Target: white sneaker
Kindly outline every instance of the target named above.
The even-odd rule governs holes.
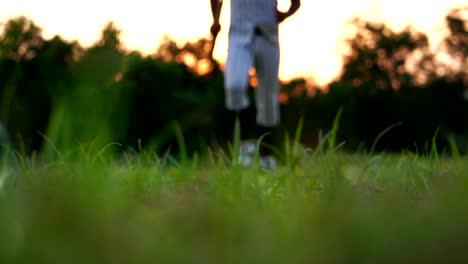
[[[246,168],[252,166],[255,160],[255,156],[257,151],[257,143],[254,141],[246,141],[242,143],[241,143],[239,151],[239,164],[244,167]],[[266,170],[271,171],[275,170],[277,166],[277,162],[275,157],[272,155],[267,155],[259,157],[259,161],[262,168]]]
[[[241,143],[239,150],[239,164],[243,166],[244,167],[248,167],[252,165],[253,164],[256,150],[256,143],[252,141],[248,141]]]
[[[268,155],[260,157],[260,163],[262,167],[266,170],[271,171],[275,170],[277,166],[276,158],[272,155]]]

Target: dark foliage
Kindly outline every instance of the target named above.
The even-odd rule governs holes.
[[[232,135],[233,118],[224,108],[223,74],[219,65],[209,59],[209,41],[205,39],[179,46],[168,38],[152,56],[144,56],[136,52],[126,50],[120,39],[120,31],[111,23],[106,25],[99,40],[90,48],[83,48],[76,42],[68,42],[57,36],[51,39],[43,39],[40,28],[27,18],[19,17],[7,22],[0,36],[0,120],[9,132],[13,145],[28,153],[43,149],[48,139],[58,147],[67,147],[92,141],[99,146],[116,141],[126,148],[152,147],[160,153],[169,149],[177,151],[177,143],[174,129],[177,123],[182,130],[188,151],[195,151],[207,146],[223,145]],[[361,147],[369,149],[382,131],[396,124],[377,144],[377,149],[393,151],[410,150],[423,152],[436,134],[440,149],[446,147],[450,138],[454,138],[461,148],[466,148],[468,131],[467,65],[468,35],[463,8],[449,13],[446,20],[449,31],[441,51],[451,56],[452,64],[439,63],[429,49],[427,36],[408,28],[400,32],[394,32],[384,25],[355,20],[353,24],[357,33],[348,41],[349,53],[345,55],[341,75],[324,89],[312,86],[302,79],[296,79],[282,84],[282,129],[293,134],[300,117],[305,119],[303,142],[312,147],[316,144],[320,131],[325,132],[330,129],[338,109],[343,108],[338,140],[346,141],[345,147],[351,150]],[[246,126],[244,130],[249,131],[254,127]]]

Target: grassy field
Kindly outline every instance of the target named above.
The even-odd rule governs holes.
[[[257,165],[244,169],[229,156],[236,156],[235,150],[229,155],[220,150],[209,150],[205,153],[189,157],[183,150],[177,158],[167,155],[159,157],[148,151],[118,155],[110,154],[112,145],[94,152],[91,147],[80,147],[79,151],[69,153],[57,151],[48,157],[14,155],[4,156],[0,176],[0,263],[461,263],[468,260],[468,170],[468,158],[459,155],[454,146],[450,155],[440,156],[434,147],[424,155],[406,152],[401,154],[363,153],[346,154],[337,150],[333,131],[325,137],[314,150],[306,150],[297,143],[301,133],[299,128],[294,141],[285,143],[286,152],[279,167],[273,172],[266,171]],[[238,149],[239,141],[234,139],[232,150]],[[179,143],[183,147],[183,139],[179,132]]]

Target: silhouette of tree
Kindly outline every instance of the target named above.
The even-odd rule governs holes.
[[[177,57],[179,56],[182,51],[182,50],[175,41],[168,37],[169,36],[164,36],[162,41],[157,50],[155,54],[156,58],[159,58],[166,62],[172,62],[177,61]]]
[[[202,38],[194,42],[189,42],[185,43],[182,47],[179,47],[177,43],[166,36],[155,54],[157,58],[160,58],[167,62],[172,62],[183,63],[188,66],[190,70],[199,75],[204,75],[211,74],[215,71],[219,71],[218,66],[215,62],[211,60],[210,56],[211,40],[204,38]]]
[[[45,153],[53,153],[38,132],[43,132],[59,148],[74,147],[78,143],[93,142],[97,149],[114,141],[137,148],[139,140],[145,146],[155,146],[159,153],[169,148],[173,151],[177,151],[173,123],[179,122],[189,151],[195,151],[207,145],[222,144],[232,137],[232,118],[224,106],[223,74],[219,65],[209,55],[211,43],[206,39],[179,44],[167,36],[153,56],[144,56],[137,52],[126,50],[120,38],[121,32],[112,21],[106,24],[99,39],[91,47],[83,48],[76,42],[68,42],[57,36],[47,40],[42,37],[40,28],[25,17],[19,17],[6,22],[0,35],[0,118],[10,133],[10,140],[17,146],[23,145],[25,151],[45,149]],[[468,131],[467,70],[467,34],[465,8],[449,12],[446,18],[448,34],[440,50],[453,60],[444,64],[429,48],[427,37],[411,28],[396,32],[381,24],[367,22],[357,19],[352,23],[357,33],[348,40],[349,52],[344,57],[344,65],[339,77],[322,90],[300,78],[282,83],[281,98],[282,127],[293,135],[300,117],[305,117],[303,141],[312,146],[316,144],[320,131],[325,132],[329,130],[339,109],[343,109],[338,136],[338,142],[346,141],[347,148],[354,150],[359,145],[369,148],[380,132],[394,124],[403,122],[378,141],[377,150],[423,149],[433,137],[436,129],[441,128],[437,142],[441,148],[446,146],[449,136],[455,136],[458,142],[466,141]],[[243,127],[247,134],[253,128]],[[252,100],[254,89],[249,89]]]
[[[41,29],[35,25],[32,21],[23,16],[22,16],[9,20],[6,24],[0,37],[0,59],[9,59],[17,62],[34,58],[37,54],[38,49],[42,47],[44,41],[41,35]]]
[[[46,133],[53,106],[65,96],[73,84],[72,73],[72,67],[77,54],[78,46],[76,42],[68,43],[57,36],[49,40],[44,40],[41,35],[41,29],[31,21],[23,17],[19,17],[8,21],[1,36],[0,43],[0,82],[2,118],[12,136],[12,140],[17,146],[22,145],[24,151],[37,150],[42,146],[43,138],[38,132]]]
[[[106,24],[102,32],[100,40],[98,41],[96,46],[111,50],[121,50],[122,48],[122,43],[120,39],[121,30],[120,30],[116,27],[112,21]]]
[[[408,28],[401,32],[394,32],[382,24],[377,24],[356,19],[352,22],[357,31],[356,35],[348,41],[350,49],[350,53],[344,56],[344,63],[340,80],[348,83],[352,87],[371,89],[397,89],[411,82],[412,78],[411,74],[407,71],[406,66],[411,55],[414,51],[427,49],[428,45],[428,40],[425,35]]]
[[[92,46],[86,49],[76,49],[78,60],[74,61],[71,70],[73,77],[73,84],[68,87],[65,97],[57,103],[49,129],[49,133],[56,146],[66,149],[75,146],[77,142],[84,143],[93,142],[99,148],[112,142],[114,135],[120,131],[113,132],[113,124],[120,122],[120,119],[112,120],[113,113],[119,108],[118,104],[121,93],[116,84],[121,78],[125,56],[125,52],[120,37],[120,31],[110,21],[103,29],[99,40]]]
[[[459,81],[450,81],[446,75],[440,75],[441,65],[436,62],[435,57],[429,50],[427,37],[423,34],[408,28],[400,32],[393,32],[384,25],[361,21],[357,18],[353,24],[357,28],[355,37],[348,40],[350,51],[344,58],[344,64],[340,78],[330,85],[330,91],[326,96],[332,98],[338,96],[343,99],[337,101],[349,112],[354,113],[352,120],[354,124],[344,125],[356,127],[348,132],[355,131],[356,136],[363,141],[366,146],[370,146],[381,132],[392,125],[402,122],[402,125],[395,128],[391,131],[391,136],[382,138],[378,149],[400,150],[404,148],[411,149],[422,149],[432,138],[438,127],[453,129],[459,132],[466,131],[465,118],[455,116],[464,116],[468,108],[462,96],[463,84]],[[454,57],[466,59],[462,54],[464,45],[461,40],[464,33],[459,20],[451,18],[447,20],[452,33],[449,37]],[[336,93],[347,88],[354,88],[357,93]],[[329,102],[325,104],[329,107],[334,103]]]
[[[137,53],[131,53],[127,61],[121,83],[127,97],[132,99],[123,105],[128,111],[127,138],[126,143],[133,145],[140,139],[145,145],[154,143],[158,149],[163,149],[174,142],[173,122],[178,121],[185,133],[187,142],[193,142],[187,146],[191,150],[204,139],[208,141],[213,136],[214,121],[214,113],[220,111],[214,109],[222,109],[222,86],[214,89],[208,84],[206,79],[196,75],[184,63],[166,62],[162,58],[143,57]],[[213,85],[221,85],[218,81]],[[173,144],[173,148],[177,145]]]
[[[468,14],[468,6],[463,9],[455,9],[450,12],[446,17],[446,21],[450,34],[445,38],[444,43],[447,50],[454,60],[456,62],[451,65],[456,65],[454,69],[450,72],[451,76],[456,75],[464,79],[465,84],[468,85],[468,28],[466,24],[467,22],[463,16]]]

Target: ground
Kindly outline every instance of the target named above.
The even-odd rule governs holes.
[[[4,165],[0,179],[0,263],[122,263],[188,262],[193,263],[437,263],[468,259],[464,248],[468,241],[468,213],[465,202],[468,188],[467,159],[459,156],[441,157],[437,155],[356,153],[352,154],[317,149],[313,151],[295,149],[274,172],[265,171],[259,166],[244,168],[237,166],[222,152],[211,152],[181,162],[168,156],[160,158],[148,153],[135,154],[118,157],[84,152],[78,156],[62,154],[49,161],[30,158],[21,159],[18,168]]]

